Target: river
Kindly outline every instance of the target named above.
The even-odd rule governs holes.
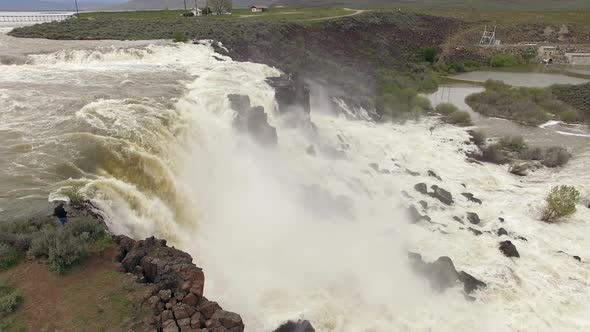
[[[505,166],[466,163],[464,151],[472,149],[464,128],[442,124],[432,117],[402,124],[376,124],[368,121],[350,120],[312,109],[313,133],[291,125],[277,112],[273,89],[264,80],[281,74],[277,69],[261,64],[233,61],[205,45],[175,45],[165,42],[59,42],[33,39],[18,40],[0,34],[0,54],[15,60],[0,65],[0,223],[46,212],[52,200],[65,199],[64,191],[75,186],[107,214],[110,230],[139,238],[154,235],[168,239],[170,243],[190,253],[206,273],[205,295],[244,317],[247,331],[270,331],[287,319],[308,318],[318,331],[542,331],[581,331],[590,329],[590,269],[559,250],[590,260],[590,210],[580,205],[576,214],[563,224],[545,224],[538,221],[538,211],[548,190],[555,184],[574,184],[586,195],[590,185],[589,154],[581,149],[563,170],[542,170],[525,179],[508,174]],[[412,272],[405,252],[420,252],[428,262],[447,254],[459,268],[486,282],[488,287],[473,294],[476,301],[466,301],[458,285],[440,294],[430,289],[426,281]],[[235,129],[227,94],[247,94],[255,106],[263,106],[278,134],[277,148],[261,147]],[[417,182],[444,187],[456,198],[451,208],[413,190]],[[509,230],[522,258],[508,259],[497,250],[499,239],[494,233],[500,226]],[[425,199],[433,223],[409,224],[405,214],[405,207]],[[485,233],[478,237],[452,218],[470,211],[477,212],[483,221],[475,227]],[[470,202],[459,193],[469,191],[484,202],[480,205]],[[436,172],[443,180],[427,176],[428,169]],[[516,235],[526,237],[528,241],[514,239]],[[316,154],[307,153],[312,145]]]

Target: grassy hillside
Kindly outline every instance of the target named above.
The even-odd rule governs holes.
[[[590,9],[590,1],[584,0],[480,0],[278,0],[275,4],[293,7],[304,7],[308,6],[323,7],[340,7],[342,6],[352,8],[426,8],[431,9],[435,8],[444,9],[452,8],[475,9],[473,8],[492,10],[523,10],[527,11],[534,10],[565,10]]]

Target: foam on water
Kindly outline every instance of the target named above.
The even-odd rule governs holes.
[[[588,194],[590,155],[578,155],[562,170],[541,170],[524,179],[507,173],[506,166],[467,164],[464,152],[471,149],[464,129],[445,125],[432,118],[402,124],[378,124],[331,116],[314,108],[311,115],[317,131],[292,126],[276,110],[273,90],[264,80],[281,72],[261,64],[235,62],[214,52],[207,44],[122,49],[62,52],[31,57],[30,65],[10,67],[13,82],[23,82],[31,74],[54,73],[55,84],[69,82],[70,75],[107,75],[112,82],[131,88],[140,78],[121,77],[124,73],[183,72],[190,74],[183,97],[172,104],[154,97],[120,98],[105,96],[79,106],[74,113],[49,121],[4,116],[7,129],[16,130],[25,125],[40,129],[57,123],[74,129],[52,138],[81,156],[61,172],[74,175],[57,182],[50,199],[60,199],[67,187],[79,186],[108,216],[113,231],[139,237],[158,235],[190,253],[206,273],[206,295],[244,317],[248,331],[271,331],[286,319],[309,318],[318,331],[531,331],[577,331],[590,329],[590,268],[568,256],[577,255],[589,260],[590,210],[580,205],[576,214],[565,223],[545,224],[536,220],[545,195],[554,184],[571,184]],[[410,270],[405,252],[419,252],[430,261],[447,254],[459,268],[486,282],[489,287],[474,294],[476,301],[465,300],[458,285],[441,294],[431,291],[425,281]],[[263,106],[277,130],[279,141],[277,148],[261,148],[231,125],[236,112],[230,109],[227,94],[248,94],[254,106]],[[412,189],[417,182],[439,185],[452,193],[456,203],[451,208]],[[506,227],[522,258],[510,260],[499,253],[496,229]],[[425,199],[433,223],[408,224],[405,207]],[[478,226],[458,224],[452,216],[464,217],[467,212],[477,212],[483,221]],[[460,195],[469,191],[484,202],[479,206]],[[1,89],[2,99],[12,100],[14,90]],[[465,228],[470,226],[485,232],[478,237]],[[434,170],[443,181],[427,176],[427,170]],[[307,153],[312,145],[317,154]],[[412,177],[407,170],[421,173]]]

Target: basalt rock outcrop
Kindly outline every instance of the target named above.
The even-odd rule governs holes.
[[[216,302],[208,300],[203,294],[205,278],[202,270],[193,263],[190,255],[174,248],[168,247],[165,240],[159,240],[153,237],[138,242],[126,236],[116,236],[115,241],[119,249],[117,257],[123,271],[135,275],[139,282],[150,284],[152,295],[148,297],[143,305],[152,311],[153,316],[144,319],[145,331],[188,331],[211,332],[244,332],[244,323],[238,314],[223,310]]]
[[[289,321],[284,323],[279,327],[272,332],[313,332],[317,331],[315,330],[310,322],[306,320],[300,320],[298,321]]]
[[[414,270],[418,273],[423,276],[429,281],[430,285],[433,289],[441,292],[450,287],[454,286],[457,282],[461,282],[465,293],[468,294],[479,288],[485,288],[487,284],[477,279],[471,275],[463,271],[457,271],[451,259],[445,256],[440,257],[435,261],[431,263],[427,263],[423,261],[421,255],[416,253],[409,253],[410,262]]]
[[[289,112],[294,109],[300,108],[304,113],[309,114],[311,110],[310,97],[310,89],[306,83],[296,75],[292,74],[293,75],[284,75],[277,77],[266,78],[266,82],[275,89],[275,98],[277,102],[279,111],[281,113]]]
[[[431,187],[433,191],[432,193],[428,193],[428,195],[439,200],[440,201],[444,204],[448,205],[452,205],[454,203],[453,198],[451,193],[444,189],[437,186],[438,185],[436,185],[431,186]]]
[[[249,97],[245,95],[229,94],[228,98],[230,102],[230,107],[238,113],[234,121],[234,126],[239,130],[248,134],[253,140],[262,145],[276,146],[278,139],[276,128],[271,126],[268,121],[268,117],[264,110],[264,108],[260,106],[252,107]]]
[[[517,251],[516,247],[512,242],[507,240],[500,243],[499,250],[507,257],[514,257],[519,258],[520,256],[519,252]]]

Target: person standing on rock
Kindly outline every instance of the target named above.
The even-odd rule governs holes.
[[[62,226],[65,226],[68,222],[68,220],[67,216],[68,212],[65,210],[64,205],[65,204],[61,203],[54,209],[54,213],[53,216],[57,217]]]

